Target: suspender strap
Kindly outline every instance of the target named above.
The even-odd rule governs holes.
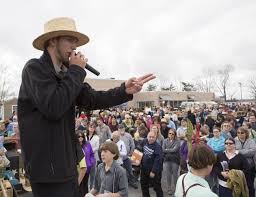
[[[192,184],[191,187],[190,185],[186,191],[185,189],[184,180],[186,175],[188,174],[185,175],[183,177],[182,182],[183,196],[183,197],[187,197],[186,196],[190,188],[191,189],[193,187],[198,186],[205,187],[200,184],[198,183]]]

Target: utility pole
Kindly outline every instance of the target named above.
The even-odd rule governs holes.
[[[242,84],[243,83],[239,82],[238,83],[240,87],[240,92],[241,100],[242,102]]]

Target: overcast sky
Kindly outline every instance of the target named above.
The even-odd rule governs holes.
[[[107,78],[126,79],[133,76],[137,76],[147,73],[154,73],[157,77],[154,83],[161,81],[169,81],[176,84],[180,81],[192,81],[202,73],[203,68],[212,68],[216,70],[227,64],[234,64],[235,70],[232,74],[232,87],[237,89],[236,97],[241,98],[237,82],[241,82],[245,86],[248,77],[256,74],[256,57],[254,53],[256,49],[256,29],[255,25],[256,13],[256,1],[252,0],[175,0],[101,0],[78,0],[74,1],[58,0],[45,0],[41,1],[31,0],[8,0],[1,3],[0,21],[1,31],[0,42],[1,64],[8,66],[8,80],[16,93],[21,81],[21,70],[28,59],[41,56],[41,52],[32,47],[32,41],[43,32],[43,24],[54,17],[65,16],[75,18],[78,30],[89,36],[90,42],[79,49],[88,57],[89,63],[101,72],[100,78]],[[248,96],[247,89],[243,86],[243,95]],[[90,73],[88,77],[94,77]]]

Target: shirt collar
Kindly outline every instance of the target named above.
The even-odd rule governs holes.
[[[67,70],[66,66],[60,65],[62,66],[56,65],[54,65],[54,68],[57,74],[58,72],[58,74],[62,71],[63,72],[67,72]]]
[[[107,171],[111,171],[109,172],[114,173],[114,169],[116,168],[116,165],[118,165],[114,159],[112,163],[112,164],[109,170]],[[105,163],[104,165],[104,170],[105,168]]]

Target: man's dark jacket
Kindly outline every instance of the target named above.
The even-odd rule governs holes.
[[[18,101],[18,113],[21,145],[25,168],[26,173],[32,182],[62,182],[76,178],[77,174],[76,169],[76,151],[75,120],[75,105],[84,107],[89,110],[95,109],[99,109],[117,105],[132,99],[132,95],[125,94],[125,87],[124,82],[120,87],[106,91],[96,91],[91,88],[89,84],[83,83],[86,75],[85,70],[76,65],[71,65],[63,77],[57,74],[55,70],[51,58],[46,50],[40,59],[32,59],[27,62],[22,73],[22,83],[20,89]]]
[[[155,141],[153,144],[149,144],[148,140],[146,137],[141,143],[139,148],[143,153],[143,155],[141,163],[141,170],[145,170],[145,171],[157,173],[161,173],[162,169],[163,161],[163,157],[162,148],[159,143]]]

